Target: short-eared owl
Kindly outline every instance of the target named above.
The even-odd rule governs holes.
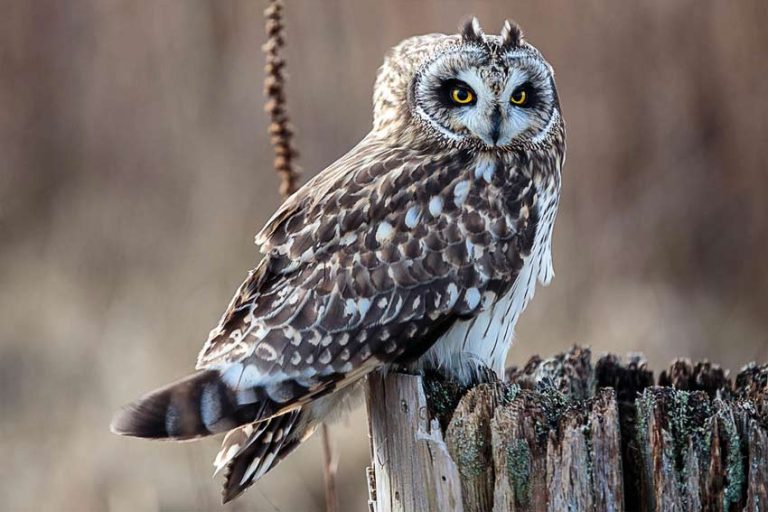
[[[355,148],[313,178],[281,206],[255,239],[265,256],[240,287],[217,325],[211,332],[197,360],[197,373],[149,394],[119,412],[111,427],[116,433],[140,437],[186,439],[227,432],[214,466],[227,469],[224,500],[231,500],[280,461],[312,433],[320,422],[343,402],[356,383],[373,370],[397,364],[417,369],[435,368],[467,381],[479,364],[501,373],[517,319],[533,295],[537,280],[547,284],[552,277],[551,238],[558,202],[565,148],[563,123],[551,67],[536,48],[523,40],[519,27],[506,21],[500,35],[485,35],[474,18],[456,35],[429,34],[404,40],[389,53],[375,81],[373,129]]]

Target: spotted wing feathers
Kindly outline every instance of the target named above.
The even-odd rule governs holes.
[[[228,381],[237,386],[264,386],[273,400],[286,404],[302,399],[294,391],[317,390],[329,383],[341,387],[376,366],[421,353],[435,340],[435,333],[455,318],[474,315],[487,295],[497,295],[510,287],[532,242],[535,229],[534,189],[531,180],[465,153],[424,157],[415,152],[369,143],[336,163],[295,194],[256,238],[267,256],[243,284],[217,328],[213,330],[198,359],[198,368],[217,368],[231,376]]]

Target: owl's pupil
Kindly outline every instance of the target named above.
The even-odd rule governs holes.
[[[466,90],[460,89],[456,92],[458,99],[462,101],[466,101],[468,97],[468,93]]]

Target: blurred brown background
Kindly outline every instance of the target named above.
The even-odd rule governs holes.
[[[106,430],[111,414],[120,404],[191,370],[199,348],[246,272],[260,258],[251,238],[278,204],[261,96],[264,1],[4,0],[0,5],[0,510],[218,510],[220,484],[209,479],[217,440],[179,445],[118,438]],[[410,34],[454,31],[459,19],[474,12],[490,32],[500,29],[504,17],[514,17],[555,67],[568,129],[569,150],[554,248],[557,277],[549,288],[541,290],[521,322],[512,356],[518,362],[537,352],[551,354],[575,342],[591,344],[595,351],[643,351],[657,370],[675,356],[713,359],[735,370],[748,360],[768,361],[768,273],[765,269],[768,228],[768,125],[768,4],[763,0],[537,1],[289,0],[287,11],[290,106],[307,178],[343,154],[369,130],[371,85],[385,50]],[[317,437],[227,509],[284,512],[322,510],[322,476]],[[366,426],[360,408],[333,433],[340,461],[342,511],[365,511]]]

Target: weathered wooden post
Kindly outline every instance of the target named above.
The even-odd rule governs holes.
[[[614,355],[603,356],[593,366],[589,349],[576,348],[545,361],[535,357],[523,369],[510,369],[505,382],[484,383],[466,391],[445,380],[403,374],[373,375],[368,382],[367,403],[370,417],[371,463],[369,470],[370,509],[376,512],[411,511],[492,512],[521,511],[768,511],[768,366],[745,366],[733,383],[719,366],[678,360],[659,376],[658,386],[642,358],[634,357],[624,364]]]

